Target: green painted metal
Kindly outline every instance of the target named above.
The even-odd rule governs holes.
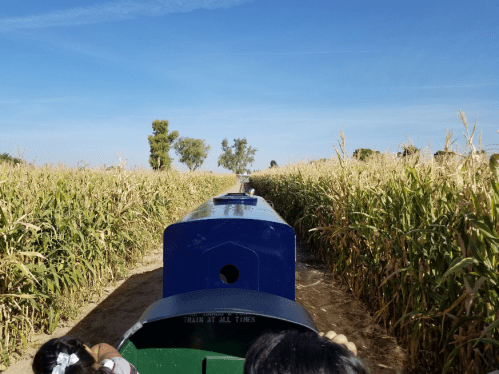
[[[205,360],[206,360],[206,374],[243,374],[244,368],[245,359],[231,356],[207,356]]]
[[[121,349],[120,354],[135,366],[140,374],[243,374],[245,358],[237,357],[215,352],[186,348],[159,348],[137,349],[131,340],[127,340]]]

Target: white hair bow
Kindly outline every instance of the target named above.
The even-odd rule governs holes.
[[[53,374],[64,374],[67,367],[79,361],[79,359],[75,353],[71,354],[72,355],[65,354],[67,353],[60,352],[57,358],[57,365],[53,368],[52,373]]]

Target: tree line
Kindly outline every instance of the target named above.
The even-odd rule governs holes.
[[[205,143],[205,140],[186,137],[179,137],[178,131],[169,132],[168,128],[169,124],[168,120],[156,120],[152,122],[153,134],[148,136],[150,147],[150,152],[149,163],[153,170],[158,171],[171,169],[171,162],[174,160],[169,156],[169,152],[172,146],[179,157],[179,161],[187,166],[191,172],[201,167],[207,157],[211,147]],[[248,163],[252,165],[257,149],[249,146],[246,138],[242,138],[234,139],[234,144],[230,147],[226,138],[221,143],[223,152],[218,159],[218,166],[221,166],[237,174],[252,173],[247,167]]]
[[[157,171],[170,170],[173,159],[169,156],[169,152],[172,146],[179,158],[179,161],[187,166],[191,172],[201,167],[207,157],[211,147],[205,143],[205,140],[186,137],[179,137],[179,131],[168,132],[169,120],[156,120],[152,122],[153,134],[148,136],[150,151],[149,163],[153,170]],[[234,144],[230,147],[226,138],[221,143],[223,153],[218,157],[218,166],[221,166],[237,174],[241,174],[245,173],[250,174],[251,170],[247,168],[248,164],[252,165],[254,161],[254,156],[257,151],[257,149],[248,145],[246,138],[242,138],[234,139]],[[16,164],[25,164],[24,158],[16,158],[6,153],[0,154],[0,163],[5,162]],[[272,161],[271,166],[277,166],[276,162]],[[115,167],[110,167],[106,169],[111,169]]]
[[[362,161],[366,160],[369,157],[374,154],[380,154],[380,152],[371,149],[363,148],[358,148],[353,153],[353,157],[361,160]],[[421,150],[413,145],[404,146],[402,152],[397,152],[397,157],[404,157],[420,153]],[[453,154],[455,153],[450,151],[444,150],[440,150],[434,153],[434,158],[438,159],[444,156]],[[486,150],[481,150],[477,153],[486,153]]]
[[[179,131],[168,132],[169,120],[156,120],[152,122],[153,134],[148,136],[148,140],[150,145],[150,152],[149,163],[154,171],[170,170],[173,159],[169,156],[169,152],[172,146],[179,158],[179,161],[187,166],[191,172],[200,168],[207,157],[211,147],[205,143],[205,140],[186,137],[179,137]],[[230,147],[226,137],[221,143],[223,153],[218,157],[218,165],[237,174],[251,173],[250,169],[246,168],[248,164],[252,165],[254,161],[254,156],[258,149],[249,146],[246,138],[240,138],[234,139],[234,144]],[[353,153],[353,157],[363,161],[374,154],[381,154],[378,151],[366,148],[358,148]],[[402,152],[398,152],[396,156],[403,157],[419,153],[420,149],[411,144],[407,146],[403,146]],[[25,163],[23,159],[15,158],[6,153],[0,155],[0,162],[6,161],[14,164]],[[437,151],[434,155],[435,159],[453,152],[443,151]],[[276,161],[272,160],[270,164],[270,168],[278,167]]]
[[[18,158],[16,158],[7,153],[2,153],[4,154],[0,154],[0,163],[3,162],[9,162],[15,165],[16,164],[23,164],[26,162],[22,159]]]

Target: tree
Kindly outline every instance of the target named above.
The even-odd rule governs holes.
[[[201,166],[206,158],[210,149],[210,146],[205,144],[204,141],[205,140],[183,137],[178,139],[174,146],[176,154],[180,156],[179,161],[187,165],[190,171],[195,170]]]
[[[434,158],[442,157],[453,154],[447,151],[444,151],[440,150],[435,153],[434,154]]]
[[[398,152],[397,155],[399,157],[404,157],[412,155],[420,152],[420,149],[416,148],[413,144],[406,146],[404,144],[403,148],[403,152]]]
[[[273,159],[270,163],[270,168],[277,167],[278,167],[278,165],[276,161],[274,160]]]
[[[359,148],[361,149],[356,149],[353,154],[354,159],[355,158],[359,158],[362,162],[363,161],[374,153],[379,154],[381,153],[378,151],[374,151],[370,149]]]
[[[26,162],[22,159],[18,158],[16,158],[7,153],[2,153],[4,154],[0,154],[0,162],[8,162],[14,164],[14,165],[19,164],[23,164]]]
[[[254,154],[256,153],[257,149],[251,147],[247,148],[247,142],[246,138],[240,139],[234,139],[234,145],[231,147],[228,146],[228,142],[226,138],[222,142],[222,149],[224,153],[220,155],[218,161],[218,165],[230,170],[237,174],[251,173],[250,169],[246,169],[247,164],[252,164],[254,161]]]
[[[149,158],[149,162],[153,170],[161,170],[170,169],[172,160],[168,153],[172,144],[179,136],[178,131],[174,131],[168,134],[168,126],[169,124],[167,120],[156,120],[152,122],[153,134],[148,136],[150,147],[151,156]]]
[[[325,158],[322,158],[317,160],[315,159],[313,160],[308,163],[309,164],[313,165],[317,165],[325,162],[329,160]]]

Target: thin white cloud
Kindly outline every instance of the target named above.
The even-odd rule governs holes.
[[[397,86],[381,87],[379,88],[396,89],[431,89],[452,88],[464,88],[468,87],[487,86],[493,86],[499,84],[495,82],[485,83],[477,82],[479,83],[465,84],[443,85],[410,86]]]
[[[201,54],[205,56],[235,56],[233,55],[242,56],[249,56],[260,55],[264,56],[273,55],[320,55],[331,54],[354,53],[381,53],[381,50],[330,50],[328,51],[275,51],[253,52],[207,52],[203,53],[193,52],[178,52],[173,55],[191,55],[193,56]]]
[[[34,15],[6,18],[0,18],[0,32],[7,32],[11,31],[59,26],[70,26],[106,22],[132,19],[141,16],[160,16],[172,13],[189,12],[198,9],[206,9],[227,8],[245,3],[252,0],[148,0],[138,1],[131,0],[127,1],[122,1],[108,2],[86,7],[82,7]]]
[[[77,100],[81,100],[81,97],[74,97],[62,96],[60,97],[51,97],[35,98],[27,99],[29,98],[17,99],[4,99],[0,98],[0,105],[23,104],[32,104],[41,103],[45,104],[56,103],[60,103]]]

